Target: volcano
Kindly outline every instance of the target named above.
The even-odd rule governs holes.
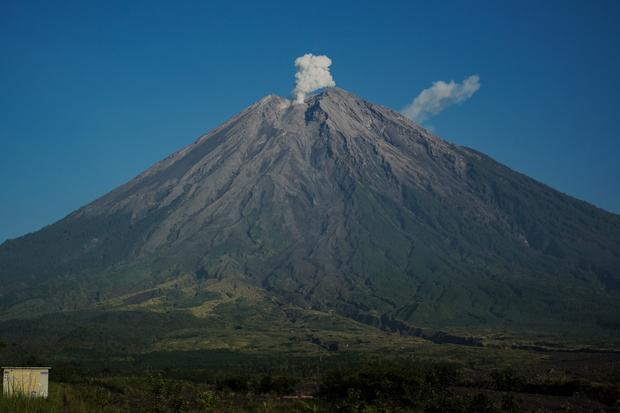
[[[0,320],[40,317],[47,314],[137,309],[155,312],[186,312],[206,320],[221,314],[225,307],[244,299],[249,312],[267,302],[302,312],[321,312],[377,327],[481,331],[488,328],[568,331],[578,329],[616,331],[620,324],[620,217],[566,195],[498,163],[482,153],[444,141],[393,110],[365,101],[339,88],[328,88],[297,105],[275,95],[267,96],[190,145],[164,159],[124,185],[37,232],[3,243],[0,247]]]

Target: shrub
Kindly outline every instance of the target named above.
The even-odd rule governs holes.
[[[279,395],[284,395],[293,393],[296,385],[298,381],[292,378],[281,376],[277,377],[273,377],[270,375],[265,375],[256,382],[253,386],[255,393],[273,393]]]
[[[319,389],[319,395],[323,398],[330,401],[346,401],[350,404],[357,403],[386,406],[405,406],[410,407],[417,404],[421,395],[422,385],[421,381],[417,375],[396,370],[372,370],[348,372],[337,371],[329,374],[324,377]]]
[[[506,369],[502,370],[496,370],[491,373],[492,383],[492,387],[497,390],[504,391],[521,391],[523,384],[523,379],[517,375],[512,369]]]
[[[235,392],[246,392],[250,389],[249,384],[250,379],[245,376],[232,376],[228,377],[222,378],[216,380],[216,386],[218,390],[229,390]]]
[[[517,400],[512,393],[507,393],[502,396],[501,407],[504,412],[511,413],[516,413],[520,411],[519,404]]]
[[[469,413],[494,413],[498,411],[493,404],[489,398],[485,394],[479,393],[472,398],[469,404],[467,411]]]

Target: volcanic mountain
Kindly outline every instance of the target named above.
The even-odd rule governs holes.
[[[365,101],[341,89],[329,88],[298,105],[270,94],[192,144],[154,165],[131,181],[42,230],[0,245],[0,319],[7,320],[60,312],[125,310],[182,311],[207,319],[235,300],[245,299],[249,310],[263,302],[304,311],[324,312],[378,327],[456,329],[504,328],[565,331],[579,329],[616,330],[620,324],[620,217],[561,193],[504,166],[475,150],[450,144],[392,110]]]

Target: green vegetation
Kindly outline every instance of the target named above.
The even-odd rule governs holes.
[[[0,365],[52,365],[49,401],[1,400],[0,411],[141,411],[181,412],[186,411],[250,412],[283,411],[355,412],[524,411],[571,406],[572,411],[610,410],[618,400],[620,381],[620,353],[602,348],[582,348],[570,342],[518,341],[514,335],[484,335],[480,345],[440,344],[414,337],[388,332],[332,314],[266,304],[247,295],[242,299],[232,299],[219,307],[217,312],[203,319],[185,311],[156,312],[152,311],[76,312],[0,322]]]
[[[570,407],[571,411],[612,411],[620,398],[620,353],[589,349],[524,349],[496,346],[477,346],[441,344],[366,327],[345,324],[334,318],[333,326],[319,315],[317,320],[308,319],[306,313],[292,315],[300,331],[275,332],[264,330],[258,345],[235,348],[229,328],[235,328],[237,322],[194,324],[205,321],[176,313],[121,312],[106,314],[66,314],[63,319],[25,320],[0,323],[0,337],[5,346],[0,349],[0,365],[52,365],[49,400],[0,399],[0,412],[172,412],[514,412],[562,409]],[[195,329],[207,329],[211,339],[231,348],[173,349],[178,340],[195,339]],[[261,333],[242,319],[236,340],[242,341]],[[292,347],[286,346],[292,336],[303,340]],[[173,323],[178,329],[168,335]]]
[[[459,364],[437,364],[422,360],[381,358],[358,355],[352,359],[323,361],[309,358],[296,366],[278,364],[268,357],[251,357],[241,354],[231,354],[219,361],[216,354],[202,353],[199,358],[212,361],[213,368],[206,370],[169,367],[161,370],[137,373],[129,371],[112,373],[104,369],[97,372],[82,370],[76,365],[59,365],[55,370],[48,400],[21,398],[0,398],[0,412],[162,412],[450,412],[474,413],[485,412],[514,412],[562,409],[573,411],[613,411],[620,398],[620,383],[617,376],[614,382],[596,383],[592,377],[576,380],[566,377],[542,377],[532,371],[498,370],[473,370]],[[180,357],[176,354],[159,354],[172,367]],[[247,367],[243,370],[224,368],[235,358]],[[307,369],[312,364],[326,368]]]

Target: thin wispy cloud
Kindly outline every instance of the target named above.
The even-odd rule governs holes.
[[[422,122],[431,117],[440,113],[447,107],[454,104],[462,102],[470,98],[480,87],[480,79],[478,75],[472,75],[465,79],[461,83],[457,83],[452,80],[449,82],[441,81],[437,81],[429,88],[425,89],[408,105],[401,110],[402,114],[417,122]]]

